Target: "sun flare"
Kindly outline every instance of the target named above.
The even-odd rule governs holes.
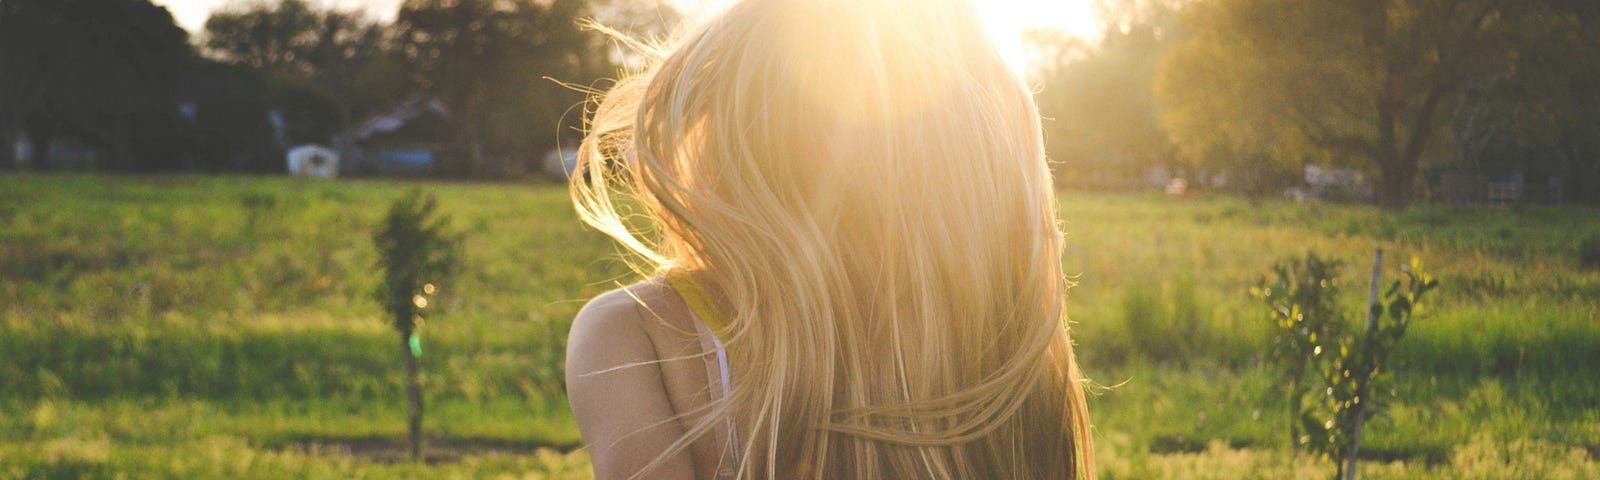
[[[992,40],[1006,61],[1015,71],[1022,72],[1026,70],[1028,60],[1023,40],[1024,33],[1031,29],[1056,29],[1069,35],[1087,39],[1098,38],[1100,27],[1090,0],[974,0],[974,4],[981,16]]]
[[[1093,0],[972,0],[994,44],[1009,65],[1019,73],[1026,70],[1028,61],[1022,35],[1028,30],[1042,28],[1059,30],[1069,35],[1087,39],[1096,39],[1101,30],[1092,5]],[[675,0],[681,9],[692,17],[711,14],[725,7],[735,0]]]

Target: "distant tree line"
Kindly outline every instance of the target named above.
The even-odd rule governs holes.
[[[1031,73],[1042,88],[1039,100],[1046,117],[1050,148],[1065,182],[1095,185],[1128,185],[1157,168],[1234,190],[1271,193],[1302,180],[1305,165],[1351,169],[1370,176],[1378,203],[1399,207],[1420,199],[1447,196],[1451,176],[1513,179],[1553,200],[1600,203],[1600,91],[1591,82],[1600,76],[1600,1],[1570,0],[1101,0],[1097,4],[1108,20],[1104,38],[1097,46],[1047,30],[1029,36],[1038,60]]]
[[[643,34],[666,32],[677,19],[667,4],[621,0],[405,0],[392,23],[381,22],[362,12],[318,8],[304,0],[256,1],[214,12],[194,39],[175,24],[170,12],[145,0],[0,0],[0,168],[43,169],[64,166],[53,159],[72,156],[52,148],[72,148],[89,153],[65,166],[116,171],[283,171],[285,147],[312,142],[346,150],[364,120],[409,107],[439,105],[448,118],[448,141],[462,156],[454,175],[485,176],[524,171],[579,127],[584,94],[571,86],[590,86],[616,75],[627,57],[598,32],[579,27],[586,17]]]

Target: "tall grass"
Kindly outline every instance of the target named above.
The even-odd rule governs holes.
[[[516,478],[585,478],[588,473],[565,402],[561,372],[569,320],[585,299],[630,278],[609,241],[577,223],[561,187],[544,185],[316,181],[269,177],[0,175],[0,478],[101,476],[317,478],[506,475]],[[1423,258],[1444,284],[1397,350],[1393,409],[1369,426],[1363,472],[1394,478],[1506,477],[1485,457],[1513,463],[1537,457],[1553,476],[1592,473],[1600,441],[1600,271],[1581,266],[1581,238],[1600,234],[1600,211],[1547,207],[1501,210],[1424,206],[1395,214],[1357,206],[1063,192],[1061,207],[1068,238],[1064,265],[1076,282],[1067,303],[1084,369],[1101,385],[1118,385],[1090,399],[1100,455],[1110,478],[1199,478],[1214,472],[1250,472],[1261,479],[1303,475],[1281,442],[1281,391],[1265,361],[1269,324],[1248,292],[1275,259],[1312,250],[1359,265],[1374,248]],[[462,269],[438,322],[429,321],[423,365],[431,431],[447,456],[425,465],[391,463],[386,451],[404,437],[402,390],[390,333],[370,293],[377,281],[370,241],[384,205],[414,186],[434,194],[467,235]]]

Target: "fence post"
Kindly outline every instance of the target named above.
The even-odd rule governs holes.
[[[1365,379],[1357,386],[1356,403],[1351,408],[1355,410],[1355,417],[1353,427],[1352,442],[1344,472],[1344,480],[1351,480],[1355,478],[1357,463],[1357,454],[1361,440],[1364,421],[1364,407],[1361,401],[1367,394],[1367,389],[1370,379]],[[1382,276],[1382,263],[1383,253],[1382,249],[1378,249],[1375,254],[1369,292],[1368,305],[1364,337],[1369,337],[1376,334],[1378,319],[1381,307],[1379,295]]]

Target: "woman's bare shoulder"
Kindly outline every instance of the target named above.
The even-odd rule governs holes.
[[[693,331],[693,324],[687,322],[686,305],[673,289],[658,278],[652,278],[614,289],[594,297],[582,308],[574,319],[568,343],[586,344],[604,341],[596,337],[609,337],[630,332],[641,332],[655,344]]]
[[[599,295],[589,301],[574,318],[568,338],[567,359],[567,375],[570,379],[631,364],[668,360],[692,353],[699,347],[692,320],[688,316],[688,307],[672,288],[656,277],[617,288]]]
[[[570,400],[578,425],[593,458],[597,478],[627,478],[640,471],[683,434],[664,386],[655,330],[657,311],[670,302],[672,291],[657,282],[644,281],[610,291],[596,297],[585,305],[574,320],[568,343],[566,375]],[[651,472],[653,478],[692,478],[692,463],[684,453],[670,457]]]

